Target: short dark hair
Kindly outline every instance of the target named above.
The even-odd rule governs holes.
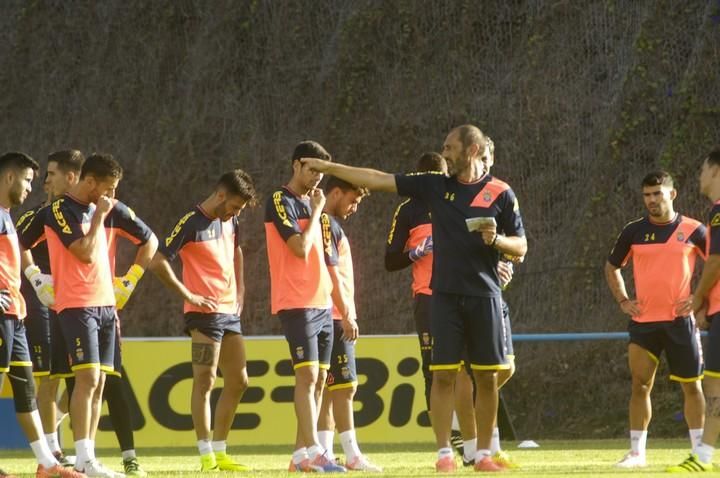
[[[92,176],[99,180],[109,178],[122,179],[123,174],[123,170],[119,163],[114,158],[111,154],[105,153],[93,153],[86,159],[82,165],[80,179],[83,179],[87,176]]]
[[[708,154],[706,158],[708,165],[713,166],[720,166],[720,146],[717,146],[711,150]]]
[[[659,171],[654,171],[648,174],[643,178],[642,183],[642,187],[663,186],[674,187],[674,181],[671,175],[667,172],[663,170],[657,170]]]
[[[253,180],[249,174],[241,169],[235,169],[235,170],[224,173],[219,179],[215,188],[221,188],[227,191],[229,194],[239,196],[246,201],[249,206],[255,206],[257,203],[257,196]]]
[[[18,170],[27,168],[31,168],[36,173],[39,169],[39,165],[33,158],[26,154],[21,152],[8,152],[0,156],[0,172],[4,172],[8,169],[13,169]]]
[[[78,174],[82,171],[82,167],[85,160],[83,153],[78,150],[70,149],[72,150],[63,150],[54,152],[48,155],[48,163],[53,162],[57,163],[59,169],[64,173],[73,172]]]
[[[480,148],[481,154],[484,154],[486,144],[485,140],[485,136],[479,128],[473,125],[465,124],[455,128],[452,130],[458,132],[460,141],[464,149],[466,149],[473,144],[478,144]]]
[[[355,185],[339,178],[335,176],[328,176],[325,185],[323,189],[326,194],[331,192],[333,189],[338,188],[344,193],[348,192],[353,191],[362,197],[370,195],[369,190],[366,188]]]
[[[322,145],[315,141],[306,140],[308,141],[303,141],[297,144],[292,155],[292,161],[298,160],[302,158],[316,158],[331,161],[332,157]]]
[[[427,152],[422,154],[417,163],[417,172],[441,171],[444,169],[443,166],[446,165],[446,161],[444,157],[437,153],[433,152]]]

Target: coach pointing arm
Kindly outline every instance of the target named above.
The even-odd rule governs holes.
[[[301,158],[301,163],[306,164],[316,171],[335,176],[352,184],[372,190],[398,193],[394,175],[386,172],[368,168],[362,168],[349,166],[315,158]]]

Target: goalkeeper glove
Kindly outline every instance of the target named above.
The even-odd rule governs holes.
[[[40,302],[47,307],[54,305],[55,301],[55,294],[52,276],[48,274],[43,274],[37,265],[31,265],[25,269],[24,274],[34,289]]]
[[[0,292],[0,315],[4,314],[8,311],[12,304],[13,300],[8,289],[2,289]]]
[[[427,255],[433,252],[433,241],[432,236],[427,236],[424,240],[413,249],[410,250],[409,255],[410,260],[414,262]]]
[[[117,310],[122,310],[128,301],[131,295],[136,287],[138,282],[144,273],[144,269],[137,264],[133,264],[128,270],[125,276],[119,277],[115,277],[113,282],[116,301],[116,306]]]

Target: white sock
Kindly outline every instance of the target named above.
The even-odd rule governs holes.
[[[467,440],[463,442],[463,457],[466,462],[470,461],[474,459],[477,446],[477,439],[475,438],[471,440]]]
[[[320,445],[326,450],[328,459],[332,460],[335,458],[333,453],[334,431],[330,430],[323,430],[318,432],[318,437]]]
[[[212,441],[211,443],[211,447],[214,453],[221,453],[225,454],[227,449],[227,445],[226,440],[221,440],[223,441]]]
[[[295,465],[297,465],[301,464],[304,460],[309,458],[307,451],[307,448],[303,447],[304,448],[298,448],[300,449],[294,451],[292,455],[292,460]]]
[[[88,449],[87,447],[88,455],[90,460],[94,461],[96,460],[95,449],[95,441],[91,439],[88,439]]]
[[[76,457],[76,461],[80,466],[84,466],[85,463],[92,460],[91,454],[94,454],[90,451],[91,447],[92,441],[88,439],[82,439],[75,441]]]
[[[51,452],[55,453],[56,452],[60,452],[61,450],[58,439],[58,435],[57,432],[53,432],[55,433],[45,434],[45,438],[48,446]]]
[[[360,457],[362,454],[357,443],[356,434],[354,428],[346,431],[339,434],[341,444],[347,460],[347,462],[352,462],[356,457]]]
[[[696,452],[698,456],[700,462],[704,464],[711,464],[714,451],[714,447],[701,442],[697,447],[697,451]]]
[[[491,453],[489,449],[478,449],[475,454],[475,462],[476,464],[481,462],[485,457],[490,457]]]
[[[203,440],[198,440],[197,443],[198,450],[200,455],[207,455],[213,452],[210,440],[205,439]]]
[[[490,445],[491,454],[494,455],[500,451],[501,451],[500,439],[499,428],[494,426],[491,439],[491,447]]]
[[[47,468],[50,468],[54,466],[58,463],[50,450],[47,445],[47,442],[41,438],[29,444],[35,456],[38,463],[39,464]]]
[[[631,444],[631,451],[641,456],[645,456],[646,452],[647,430],[630,430]]]
[[[702,428],[698,429],[689,429],[689,435],[691,443],[691,447],[693,454],[701,442],[702,444],[703,429]]]
[[[325,451],[322,447],[316,444],[307,448],[307,452],[308,456],[311,461],[315,459],[318,455],[322,455]]]
[[[134,449],[130,449],[128,450],[122,451],[122,458],[124,461],[137,458],[136,453]]]
[[[452,430],[460,431],[460,427],[458,419],[457,414],[453,411],[451,427],[451,431]]]
[[[440,448],[438,451],[438,460],[442,459],[448,456],[452,457],[453,456],[453,452],[452,448],[448,447],[444,448]]]

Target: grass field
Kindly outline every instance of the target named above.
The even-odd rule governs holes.
[[[628,440],[539,441],[540,448],[525,450],[516,449],[512,443],[506,443],[505,448],[521,466],[521,469],[506,473],[519,477],[546,476],[631,476],[635,477],[668,476],[664,471],[665,467],[679,463],[688,454],[688,440],[664,440],[651,438],[649,442],[648,461],[650,466],[641,472],[618,470],[612,466],[627,451]],[[437,476],[433,468],[435,457],[431,444],[379,445],[364,445],[364,452],[385,469],[383,476]],[[253,467],[254,471],[250,473],[220,473],[209,475],[227,477],[238,476],[285,476],[290,456],[290,448],[275,446],[240,446],[231,448],[230,452],[240,461]],[[163,477],[180,476],[188,477],[198,475],[199,462],[195,449],[190,448],[139,450],[141,464],[153,476]],[[0,467],[21,476],[34,476],[34,462],[29,449],[17,451],[0,451]],[[106,466],[120,471],[118,452],[114,450],[99,450],[98,455]],[[470,468],[458,470],[457,475],[475,475]],[[352,472],[352,476],[366,476],[361,473]],[[720,472],[709,474],[720,476]],[[341,450],[336,444],[336,452]]]

